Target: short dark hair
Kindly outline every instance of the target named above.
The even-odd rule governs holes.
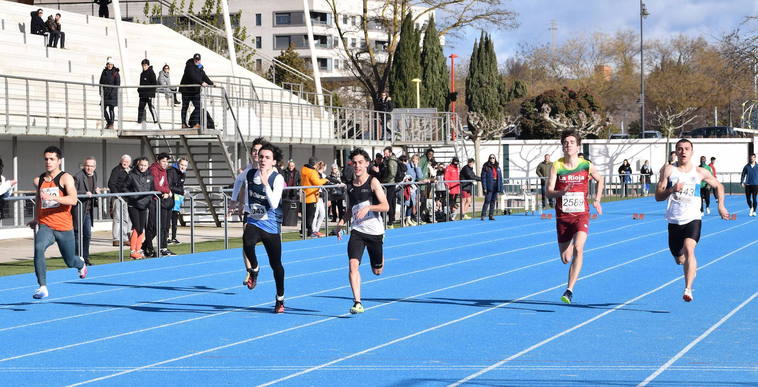
[[[711,157],[710,160],[712,161],[716,160],[716,157]]]
[[[61,149],[56,146],[49,146],[44,150],[43,155],[46,153],[55,153],[59,159],[63,157],[62,156],[63,154]]]
[[[280,162],[283,158],[283,154],[280,148],[268,142],[263,142],[261,147],[258,151],[260,155],[260,151],[266,150],[271,151],[273,154],[273,158],[276,162]]]
[[[144,59],[141,61],[141,65],[148,65],[148,66],[150,65],[150,61],[148,59]]]
[[[165,152],[160,152],[156,157],[156,161],[159,161],[165,158],[165,159],[169,159],[170,158],[169,154]]]
[[[683,138],[684,139],[680,139],[675,145],[675,149],[681,143],[689,143],[692,148],[694,148],[693,144],[692,143],[689,139]]]
[[[266,143],[268,141],[263,137],[262,136],[254,139],[251,145],[252,146],[253,146]]]
[[[467,160],[467,164],[470,163],[475,162],[475,159],[474,158],[470,158]]]
[[[576,139],[577,145],[581,145],[581,136],[577,130],[573,129],[568,129],[562,132],[560,140],[561,144],[563,144],[565,139],[568,137],[573,137]]]
[[[37,9],[37,13],[39,13],[43,12],[43,9],[39,8],[41,9]]]
[[[61,14],[60,13],[56,13],[56,16],[61,16]]]
[[[393,149],[392,146],[386,146],[383,150],[387,151],[387,150],[391,152],[389,153],[393,153]]]
[[[426,155],[428,155],[429,151],[430,152],[434,153],[434,149],[430,148],[427,148],[424,153]]]
[[[143,156],[144,157],[139,157],[133,160],[133,168],[136,169],[139,162],[144,161],[148,162],[149,165],[149,162],[147,158]]]
[[[349,159],[353,161],[354,157],[359,155],[363,157],[367,162],[372,160],[370,159],[369,153],[362,148],[357,148],[353,150],[352,150],[349,155]]]
[[[402,155],[398,158],[399,161],[404,163],[408,161],[408,156],[404,154]]]

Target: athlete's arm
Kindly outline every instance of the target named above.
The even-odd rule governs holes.
[[[372,179],[371,184],[372,191],[376,197],[379,202],[379,204],[364,207],[367,211],[382,212],[387,212],[389,209],[389,207],[386,196],[381,184],[378,179]]]
[[[563,196],[566,192],[565,190],[561,191],[555,191],[555,187],[557,180],[557,172],[554,165],[550,168],[550,174],[546,191],[546,196],[549,198],[559,198]]]
[[[284,185],[284,179],[281,175],[277,175],[274,181],[274,186],[270,187],[268,183],[268,178],[262,180],[266,193],[267,199],[272,209],[278,208],[282,196]]]
[[[667,199],[674,191],[675,187],[668,187],[668,180],[670,176],[673,167],[669,164],[665,164],[661,169],[658,182],[656,186],[656,190],[655,197],[656,201],[663,201]]]
[[[36,196],[35,210],[34,217],[31,221],[27,222],[28,226],[33,229],[37,226],[39,218],[39,213],[41,206],[40,192],[38,188],[40,183],[39,181],[39,177],[35,177],[33,180],[33,185],[37,188],[35,196]]]
[[[61,177],[61,185],[65,192],[65,195],[50,198],[64,205],[70,205],[72,206],[78,204],[77,192],[74,180],[71,174],[67,173]]]
[[[698,167],[697,171],[700,175],[701,179],[707,183],[712,189],[716,190],[717,194],[718,205],[719,215],[725,220],[729,218],[729,213],[724,204],[724,188],[722,184],[717,180],[715,176],[703,168]]]
[[[241,189],[241,187],[245,180],[247,175],[248,169],[245,169],[244,171],[237,176],[234,183],[233,188],[232,194],[230,200],[231,200],[233,205],[238,201],[238,199]]]
[[[602,215],[602,210],[601,203],[602,195],[604,191],[604,179],[602,175],[598,172],[592,163],[589,170],[590,177],[595,180],[597,184],[595,197],[593,201],[593,205],[598,213],[598,214]]]

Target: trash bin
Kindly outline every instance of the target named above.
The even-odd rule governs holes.
[[[284,207],[283,208],[283,226],[297,226],[298,222],[298,218],[299,202],[292,200],[285,200],[283,203]]]

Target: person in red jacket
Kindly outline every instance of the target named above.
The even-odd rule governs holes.
[[[158,233],[156,227],[156,217],[160,217],[160,232],[158,244],[161,256],[177,255],[167,248],[167,226],[170,221],[170,213],[173,206],[173,196],[170,189],[167,173],[167,168],[169,164],[169,155],[165,153],[161,153],[156,157],[157,161],[152,164],[148,171],[153,176],[153,190],[161,193],[161,198],[160,209],[156,208],[155,202],[151,203],[149,207],[149,217],[146,229],[146,237],[142,249],[147,257],[153,257],[157,256],[153,247],[152,241]]]
[[[453,157],[451,163],[445,168],[444,177],[444,181],[453,181],[446,184],[448,191],[448,195],[450,215],[454,217],[457,206],[457,202],[461,192],[460,173],[459,161],[458,157]]]

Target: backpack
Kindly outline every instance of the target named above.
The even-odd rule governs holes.
[[[407,173],[407,165],[404,163],[398,161],[397,164],[397,171],[395,176],[394,177],[394,182],[402,182],[404,179]]]

